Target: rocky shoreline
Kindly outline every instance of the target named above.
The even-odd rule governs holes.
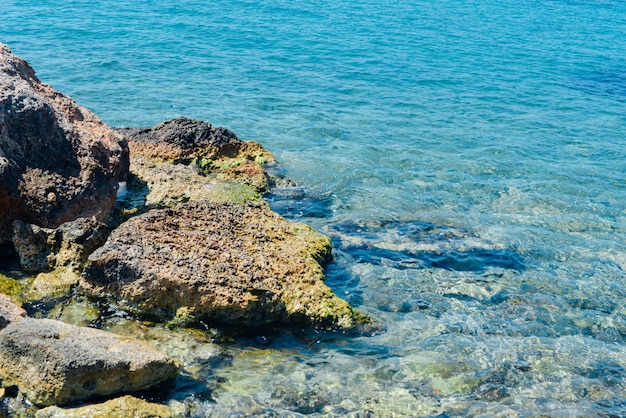
[[[29,64],[13,54],[6,45],[0,44],[0,380],[2,398],[0,414],[45,417],[78,416],[186,416],[189,412],[182,403],[153,404],[129,395],[159,385],[187,372],[183,363],[141,339],[94,328],[111,309],[183,334],[190,330],[221,326],[237,332],[257,332],[268,327],[303,327],[350,330],[371,326],[371,320],[334,294],[324,283],[324,267],[331,257],[331,239],[302,224],[288,221],[271,211],[261,196],[276,184],[289,185],[289,181],[269,174],[267,168],[277,163],[273,155],[255,141],[243,141],[226,129],[182,117],[147,128],[111,129],[90,111],[77,105],[73,100],[38,80]]]

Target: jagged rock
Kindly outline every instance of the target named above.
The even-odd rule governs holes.
[[[257,142],[240,140],[233,132],[221,127],[215,127],[208,123],[183,117],[179,117],[159,124],[152,128],[127,128],[117,130],[128,138],[132,158],[138,158],[141,163],[146,159],[155,159],[162,162],[166,161],[176,164],[191,164],[200,169],[201,173],[205,175],[210,174],[218,178],[238,181],[252,186],[259,191],[266,191],[270,184],[270,178],[261,165],[275,162],[274,156]]]
[[[13,220],[19,220],[45,228],[55,228],[63,223],[82,217],[95,217],[100,220],[106,219],[115,202],[118,181],[126,177],[129,165],[128,148],[122,136],[108,127],[88,109],[78,106],[75,101],[41,82],[27,63],[12,53],[6,45],[0,43],[0,246],[5,246],[11,241]]]
[[[97,221],[93,218],[80,218],[65,223],[55,229],[47,229],[18,220],[13,222],[13,245],[19,256],[22,268],[28,272],[42,272],[57,268],[67,267],[76,270],[80,269],[86,261],[89,254],[104,243],[110,231],[106,225]]]
[[[9,296],[0,293],[0,330],[3,329],[13,322],[17,322],[27,317],[26,311],[16,304],[13,301]]]
[[[91,255],[81,278],[80,287],[93,296],[116,300],[122,309],[170,320],[179,312],[192,313],[196,319],[253,326],[274,323],[282,323],[337,326],[348,328],[367,322],[367,318],[334,294],[323,282],[322,264],[330,257],[330,239],[307,226],[288,221],[259,204],[212,203],[204,201],[186,203],[172,209],[153,210],[126,222],[113,232],[106,244]]]
[[[129,139],[129,145],[132,155],[142,155],[147,157],[164,159],[176,162],[189,162],[195,159],[201,159],[218,160],[223,157],[230,158],[244,158],[250,160],[262,160],[266,162],[274,161],[274,156],[255,141],[241,141],[233,132],[221,127],[215,127],[208,123],[183,117],[180,117],[161,123],[152,128],[132,128],[120,129]]]
[[[39,410],[35,415],[36,418],[71,418],[94,417],[121,418],[169,418],[182,417],[186,416],[186,409],[183,404],[177,403],[174,407],[147,402],[141,399],[128,395],[126,395],[103,403],[88,405],[80,407],[64,409],[56,406],[52,406]]]
[[[95,329],[70,325],[56,320],[27,318],[12,324],[0,331],[0,379],[4,387],[17,386],[19,390],[29,401],[38,406],[46,406],[54,404],[65,404],[100,397],[143,390],[173,378],[178,371],[174,362],[145,342]]]

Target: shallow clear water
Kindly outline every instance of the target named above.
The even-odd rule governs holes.
[[[288,173],[301,187],[305,198],[292,198],[279,191],[269,198],[278,212],[312,225],[333,238],[335,262],[328,267],[328,282],[336,292],[383,323],[386,331],[373,336],[279,335],[239,340],[224,346],[218,360],[194,363],[194,384],[181,382],[173,397],[193,403],[198,416],[292,415],[463,416],[626,416],[626,74],[626,4],[612,0],[448,1],[220,1],[46,1],[3,1],[0,15],[0,39],[32,64],[41,78],[93,110],[113,126],[148,126],[181,114],[230,128],[242,138],[258,140],[275,153]]]

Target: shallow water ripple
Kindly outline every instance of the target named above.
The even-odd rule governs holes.
[[[41,78],[96,112],[113,126],[148,126],[181,114],[230,128],[244,139],[257,139],[277,154],[285,173],[300,186],[274,190],[267,200],[287,217],[307,223],[333,237],[334,261],[327,268],[327,283],[343,297],[381,322],[383,332],[359,337],[301,331],[230,341],[215,361],[189,360],[190,378],[181,381],[170,396],[192,405],[195,416],[433,416],[561,416],[601,417],[626,416],[626,118],[626,8],[621,0],[532,0],[524,2],[422,0],[330,2],[236,1],[77,1],[41,0],[27,3],[6,0],[0,14],[0,38],[33,65]]]

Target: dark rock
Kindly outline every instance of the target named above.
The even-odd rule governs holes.
[[[78,327],[53,320],[27,318],[9,325],[0,332],[0,377],[4,386],[17,386],[19,390],[29,401],[38,406],[57,404],[67,404],[93,398],[143,390],[173,378],[178,373],[175,363],[145,342],[128,337],[124,337],[92,328]]]
[[[223,157],[233,158],[246,154],[254,159],[255,155],[251,153],[255,151],[263,155],[270,154],[254,141],[241,141],[233,132],[221,127],[215,127],[208,123],[183,117],[179,117],[161,123],[152,128],[131,128],[119,129],[119,131],[129,138],[132,155],[142,155],[147,157],[160,158],[177,162],[186,161],[188,162],[195,158],[200,158],[204,157],[213,160]]]
[[[220,180],[232,180],[249,185],[260,191],[265,191],[271,186],[271,180],[263,165],[275,162],[274,156],[257,142],[240,140],[234,133],[224,128],[214,126],[202,121],[180,117],[159,124],[152,128],[122,128],[117,131],[128,138],[130,151],[133,158],[131,170],[141,178],[138,166],[150,164],[149,160],[166,161],[176,164],[191,165],[201,174],[214,176]],[[149,181],[148,177],[142,180]]]
[[[368,322],[367,318],[335,295],[323,282],[322,264],[330,257],[330,240],[307,226],[287,221],[263,205],[251,204],[213,203],[204,201],[185,203],[173,209],[154,210],[129,220],[113,232],[106,244],[91,255],[80,282],[80,287],[93,296],[116,300],[122,309],[140,314],[156,316],[166,320],[181,316],[220,323],[254,326],[275,323],[282,323],[335,326],[349,328]]]
[[[126,177],[129,165],[128,149],[124,138],[105,125],[99,118],[86,108],[80,107],[70,98],[39,81],[34,71],[25,61],[14,55],[6,45],[0,44],[0,245],[7,245],[11,239],[13,220],[19,220],[45,228],[55,228],[65,222],[82,217],[95,217],[100,220],[105,220],[114,204],[118,181]]]
[[[80,218],[65,223],[55,229],[46,229],[18,220],[14,221],[13,236],[13,245],[19,256],[22,268],[28,272],[42,272],[61,267],[68,267],[75,270],[79,270],[87,260],[88,255],[105,242],[110,231],[106,225],[97,221],[93,218]]]

